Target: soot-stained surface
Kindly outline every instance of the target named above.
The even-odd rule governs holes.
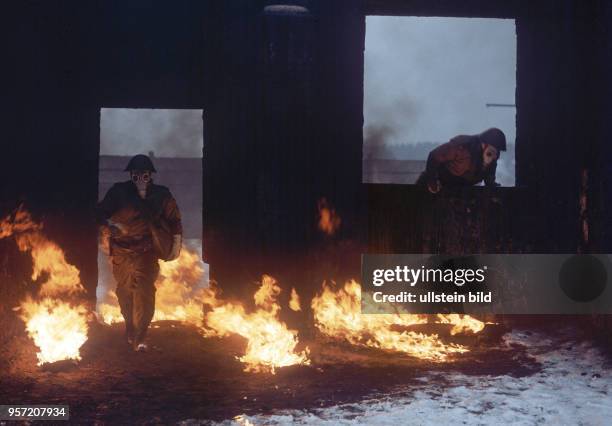
[[[421,389],[424,374],[435,371],[441,379],[448,374],[524,377],[536,374],[542,367],[521,344],[501,344],[500,333],[485,330],[484,337],[460,337],[461,343],[469,344],[472,351],[456,356],[452,362],[434,363],[377,350],[325,341],[319,337],[300,344],[310,346],[311,365],[280,368],[275,375],[264,373],[247,373],[236,357],[243,354],[245,342],[242,338],[204,338],[196,327],[170,322],[154,323],[150,333],[150,350],[146,353],[133,353],[123,339],[122,325],[106,326],[96,325],[91,328],[88,342],[81,348],[82,358],[78,365],[59,365],[50,370],[36,367],[35,348],[28,338],[16,339],[1,355],[13,354],[8,364],[12,370],[3,377],[0,386],[0,400],[7,404],[65,404],[70,406],[71,419],[74,423],[91,424],[168,424],[190,419],[219,421],[243,414],[251,416],[270,415],[281,410],[310,410],[358,402],[371,395],[388,392],[400,386],[410,394],[410,388]]]

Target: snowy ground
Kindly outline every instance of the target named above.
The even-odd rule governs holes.
[[[507,376],[469,376],[456,373],[450,374],[428,373],[420,379],[422,385],[401,388],[392,393],[372,396],[360,402],[306,411],[281,411],[270,415],[242,416],[216,424],[225,425],[277,425],[294,424],[317,425],[354,425],[358,424],[377,425],[431,425],[454,424],[477,425],[502,424],[525,425],[547,424],[562,425],[612,425],[612,365],[609,357],[588,342],[578,342],[567,335],[573,333],[569,330],[555,337],[540,333],[515,331],[504,336],[504,345],[522,345],[528,348],[528,353],[542,365],[542,369],[533,375],[519,378]]]

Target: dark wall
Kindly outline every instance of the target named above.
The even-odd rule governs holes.
[[[528,217],[516,215],[516,209],[528,196],[522,188],[489,188],[483,187],[447,188],[434,195],[429,193],[425,188],[412,185],[387,185],[373,184],[368,186],[369,221],[368,226],[369,253],[439,253],[456,255],[470,253],[503,253],[522,252],[527,248],[530,241],[530,233],[525,231],[533,226]]]
[[[228,31],[219,34],[226,37],[217,44],[230,52],[241,52],[242,68],[221,72],[215,88],[224,93],[213,97],[216,104],[205,118],[204,172],[205,176],[204,211],[204,259],[211,264],[211,276],[240,295],[253,289],[252,283],[266,273],[276,276],[284,285],[296,286],[306,300],[315,287],[319,287],[325,273],[316,271],[320,252],[325,251],[331,259],[341,250],[348,259],[337,262],[333,273],[346,276],[359,271],[359,250],[348,252],[338,244],[341,240],[355,248],[365,241],[365,199],[361,185],[361,150],[364,18],[359,9],[359,1],[310,2],[311,15],[302,16],[278,16],[262,14],[261,8],[254,10],[252,15],[227,21]],[[334,206],[343,223],[337,235],[327,238],[317,230],[317,201],[324,197]]]

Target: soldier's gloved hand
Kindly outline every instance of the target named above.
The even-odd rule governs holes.
[[[107,223],[112,237],[118,237],[124,234],[126,230],[124,225],[108,220]]]
[[[441,184],[439,180],[437,179],[436,179],[428,182],[427,187],[429,191],[429,192],[434,194],[439,192],[441,189]]]
[[[173,244],[170,256],[168,260],[170,261],[174,260],[178,258],[180,254],[182,245],[182,236],[181,234],[177,234],[173,236]]]

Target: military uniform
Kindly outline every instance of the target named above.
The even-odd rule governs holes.
[[[150,183],[147,188],[145,197],[141,199],[135,184],[131,181],[114,184],[98,206],[99,220],[105,223],[109,220],[123,231],[112,234],[110,241],[110,254],[112,258],[113,274],[117,283],[117,295],[124,320],[128,337],[137,344],[143,341],[154,314],[155,302],[155,282],[159,273],[158,255],[154,247],[151,230],[151,225],[160,219],[164,220],[174,235],[182,234],[181,216],[176,202],[167,187]]]
[[[500,129],[490,128],[477,135],[460,135],[453,138],[448,142],[439,146],[430,152],[427,161],[426,169],[417,180],[417,184],[430,186],[439,182],[443,186],[469,186],[477,184],[483,181],[486,186],[498,186],[495,181],[496,175],[497,160],[499,156],[499,151],[506,151],[506,139],[504,134]],[[485,152],[484,147],[493,147],[498,153],[496,158],[485,167],[483,156]],[[491,149],[487,148],[487,159],[491,158],[492,154]]]
[[[417,184],[426,184],[431,181],[439,180],[442,186],[469,186],[477,184],[483,181],[488,186],[495,186],[496,165],[496,161],[489,167],[485,169],[482,161],[483,150],[479,139],[473,136],[457,136],[446,143],[439,146],[430,152],[427,162],[426,170],[418,179]]]

